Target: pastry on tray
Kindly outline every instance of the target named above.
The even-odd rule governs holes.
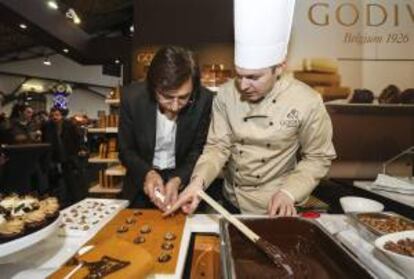
[[[59,201],[54,197],[40,198],[30,195],[19,196],[15,194],[12,194],[7,196],[1,195],[0,198],[0,244],[10,241],[43,228],[55,220],[59,214]]]

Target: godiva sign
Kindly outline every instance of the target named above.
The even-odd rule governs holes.
[[[369,3],[362,5],[358,5],[348,2],[337,5],[333,3],[315,3],[311,5],[308,11],[308,18],[311,23],[317,26],[330,26],[334,20],[340,25],[348,27],[354,26],[358,24],[362,24],[368,27],[380,27],[386,24],[390,24],[396,27],[400,26],[401,22],[409,22],[414,28],[414,9],[412,3],[403,2],[399,4],[390,4],[386,5],[378,3]]]

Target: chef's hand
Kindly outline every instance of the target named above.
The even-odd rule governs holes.
[[[144,182],[144,192],[157,207],[162,210],[164,209],[164,204],[160,199],[156,197],[155,192],[157,188],[161,194],[165,196],[165,189],[163,180],[157,171],[153,170],[151,170],[146,174]]]
[[[180,177],[174,177],[170,179],[165,186],[165,203],[164,201],[165,209],[167,210],[174,204],[175,204],[178,198],[178,191],[181,185],[181,181]]]
[[[277,191],[272,197],[269,202],[268,207],[268,212],[269,216],[273,217],[274,216],[296,216],[297,212],[294,206],[294,202],[291,197],[290,197],[285,193],[281,191]]]
[[[189,214],[193,213],[196,209],[199,203],[200,203],[200,199],[198,195],[198,192],[202,191],[204,182],[201,178],[195,177],[191,182],[179,196],[177,201],[173,204],[171,208],[166,211],[162,216],[166,216],[170,215],[180,208],[181,208],[184,213]]]

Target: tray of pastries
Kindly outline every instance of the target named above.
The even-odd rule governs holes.
[[[53,197],[40,198],[32,195],[27,195],[21,196],[14,194],[9,195],[4,195],[0,196],[0,257],[3,257],[32,245],[48,236],[57,229],[60,221],[59,214],[59,203],[57,199]]]
[[[414,221],[413,221],[398,214],[393,212],[380,212],[376,213],[352,213],[348,214],[352,224],[366,240],[372,241],[381,236],[386,234],[410,230],[414,230]]]

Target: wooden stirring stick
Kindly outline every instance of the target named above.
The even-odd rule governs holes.
[[[263,239],[254,232],[238,219],[236,218],[218,203],[214,200],[207,194],[203,191],[199,191],[198,196],[204,200],[208,204],[219,213],[228,221],[232,224],[242,233],[249,239],[262,251],[278,266],[283,268],[288,274],[288,276],[293,276],[293,271],[291,265],[286,257],[279,247],[276,246]]]

